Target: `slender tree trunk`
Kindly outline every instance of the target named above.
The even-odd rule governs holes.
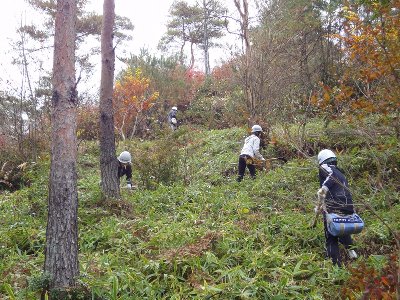
[[[182,64],[180,65],[184,65],[184,48],[186,43],[185,40],[185,23],[183,18],[182,20],[182,38],[183,42],[181,46],[180,51],[179,62]]]
[[[132,139],[134,136],[136,132],[140,117],[141,111],[138,111],[136,114],[134,124],[130,137]]]
[[[310,88],[311,88],[311,81],[309,69],[308,54],[307,47],[309,42],[307,40],[307,32],[303,31],[301,38],[300,53],[300,80],[302,81],[303,89],[304,93],[308,93]]]
[[[253,91],[251,73],[251,45],[249,39],[249,23],[248,0],[242,0],[242,4],[239,0],[234,0],[234,3],[240,15],[241,19],[241,34],[244,45],[245,66],[244,67],[244,86],[246,97],[246,101],[250,116],[250,126],[254,122],[256,114],[256,110]]]
[[[78,204],[76,163],[77,157],[76,116],[77,100],[75,77],[75,49],[76,27],[76,0],[58,0],[57,5],[55,24],[52,108],[51,119],[52,123],[51,136],[51,160],[48,207],[48,219],[46,235],[45,272],[51,276],[50,289],[66,291],[75,286],[79,274],[78,251],[78,225],[77,218]]]
[[[101,186],[104,198],[120,198],[119,179],[117,175],[118,171],[118,162],[116,158],[114,125],[113,108],[113,88],[115,56],[113,45],[113,30],[115,19],[115,5],[114,0],[104,0],[103,11],[103,18],[101,42],[102,68],[101,76],[100,99],[100,158],[101,180]]]
[[[204,54],[205,74],[207,76],[209,76],[211,72],[210,73],[209,53],[209,35],[208,31],[209,13],[207,7],[207,5],[206,0],[203,0],[204,19],[203,28],[203,38]]]
[[[32,126],[29,129],[30,138],[31,138],[30,142],[31,150],[29,154],[31,159],[36,161],[37,157],[37,138],[36,140],[37,134],[37,103],[35,95],[34,95],[28,70],[28,63],[26,53],[26,48],[25,33],[21,31],[20,35],[21,39],[20,44],[21,42],[21,49],[23,73],[26,78],[28,86],[31,102],[32,100],[32,110],[30,115],[29,122]],[[21,27],[22,29],[22,22]]]
[[[120,134],[123,141],[127,140],[126,139],[125,133],[124,132],[125,122],[127,114],[126,112],[124,116],[123,115],[122,123],[119,129]]]
[[[191,59],[190,60],[190,65],[189,69],[193,69],[195,63],[194,52],[193,45],[195,44],[191,43],[190,46]]]

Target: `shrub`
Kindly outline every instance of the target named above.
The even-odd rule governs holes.
[[[178,148],[178,142],[176,139],[176,134],[169,134],[153,142],[144,142],[139,144],[137,148],[133,152],[133,160],[134,168],[138,171],[140,180],[143,186],[148,189],[155,189],[160,184],[164,184],[168,185],[180,179],[178,174],[179,160],[180,158]]]
[[[85,106],[79,107],[78,111],[77,122],[77,135],[80,140],[97,140],[99,136],[99,111],[98,107],[91,105],[87,105]]]
[[[396,291],[398,262],[397,254],[393,254],[387,258],[386,263],[383,268],[377,264],[367,265],[364,261],[355,267],[349,267],[349,269],[351,276],[342,289],[342,295],[347,299],[359,299],[362,294],[362,299],[395,299],[396,295]]]

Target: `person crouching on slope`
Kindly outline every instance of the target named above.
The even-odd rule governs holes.
[[[132,164],[131,158],[131,154],[127,151],[123,151],[117,158],[119,162],[118,169],[118,174],[119,178],[123,177],[125,174],[126,178],[127,186],[128,189],[132,189],[132,169],[131,162]]]
[[[324,221],[324,229],[326,241],[326,247],[327,255],[335,265],[341,266],[341,261],[338,242],[342,243],[348,251],[349,257],[354,259],[357,258],[357,253],[351,249],[353,242],[350,234],[340,237],[331,235],[327,228],[326,213],[336,213],[342,215],[349,215],[354,213],[352,196],[348,188],[348,182],[342,170],[337,167],[337,158],[333,151],[324,148],[318,155],[320,188],[317,193],[319,200],[325,202],[326,209],[323,213]]]
[[[178,126],[177,117],[176,118],[177,112],[178,110],[176,106],[173,106],[169,112],[167,117],[168,119],[168,123],[170,127],[172,130],[176,130]]]
[[[237,181],[240,182],[242,181],[245,173],[246,164],[248,168],[252,179],[255,179],[256,175],[256,169],[254,163],[255,158],[260,160],[265,161],[265,160],[259,151],[260,145],[260,140],[259,136],[260,136],[262,132],[262,128],[258,125],[253,125],[251,132],[252,134],[245,139],[244,144],[239,157],[238,168],[238,174]]]

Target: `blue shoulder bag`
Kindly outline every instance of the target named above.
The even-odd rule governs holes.
[[[363,230],[364,226],[364,222],[358,214],[354,213],[350,215],[346,215],[344,216],[333,213],[326,213],[326,217],[327,227],[328,231],[334,236],[342,236],[359,233]]]

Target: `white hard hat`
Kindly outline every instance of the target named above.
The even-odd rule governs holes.
[[[336,159],[336,156],[333,151],[332,151],[328,149],[324,149],[320,151],[318,155],[318,162],[320,166],[326,160],[331,158]]]
[[[262,127],[259,125],[253,125],[252,128],[251,132],[253,133],[258,132],[262,132]]]
[[[174,106],[173,105],[172,110],[178,110],[176,106]]]
[[[131,155],[128,151],[124,151],[119,155],[118,160],[119,161],[122,163],[131,163]]]

